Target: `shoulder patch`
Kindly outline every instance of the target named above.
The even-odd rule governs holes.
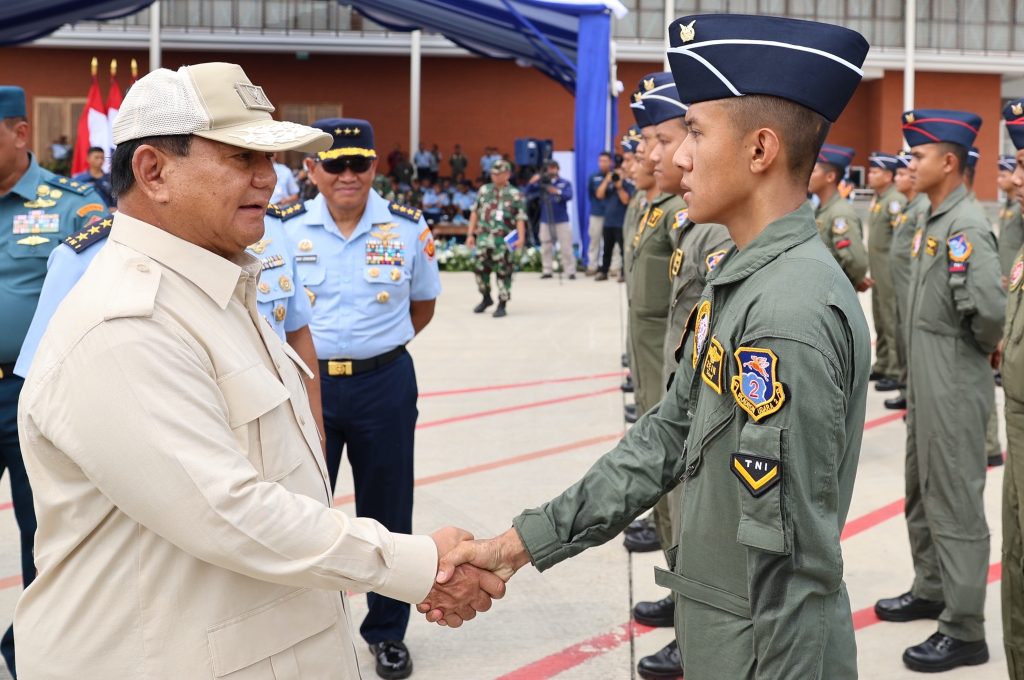
[[[890,202],[889,207],[889,212],[891,215],[895,215],[899,214],[902,208],[899,200],[894,199]]]
[[[674,217],[673,230],[676,230],[680,228],[684,225],[688,218],[688,209],[683,209],[676,212]]]
[[[759,497],[778,484],[782,475],[782,461],[741,453],[734,453],[730,459],[730,468],[741,484],[753,497]]]
[[[696,315],[694,323],[694,331],[693,350],[691,360],[693,369],[696,370],[700,354],[703,350],[710,332],[710,326],[712,307],[710,301],[705,299],[700,302],[696,309]]]
[[[722,394],[723,389],[722,384],[722,380],[724,365],[724,348],[714,335],[710,340],[707,353],[701,371],[702,380],[718,394]]]
[[[832,229],[832,233],[839,235],[845,234],[848,230],[848,226],[845,217],[838,217],[833,220]]]
[[[646,227],[652,229],[656,227],[659,221],[664,214],[664,210],[662,208],[652,207],[648,215],[646,223]]]
[[[418,209],[395,202],[391,202],[389,205],[389,209],[391,213],[415,222],[419,221],[422,215],[422,211]]]
[[[79,195],[85,195],[94,192],[94,188],[91,184],[87,183],[78,182],[69,178],[60,176],[52,176],[43,180],[53,187]]]
[[[973,250],[973,247],[963,232],[961,232],[952,236],[947,240],[948,256],[951,261],[960,263],[967,261]]]
[[[727,250],[719,250],[708,255],[705,260],[707,271],[710,272],[715,271],[727,253]]]
[[[76,253],[80,253],[93,245],[104,240],[109,234],[112,224],[113,215],[109,212],[91,218],[83,228],[64,239],[63,243],[73,249]]]
[[[1019,255],[1012,268],[1009,283],[1009,289],[1013,291],[1019,288],[1022,280],[1024,277],[1024,261]]]
[[[732,377],[731,392],[737,404],[757,422],[780,410],[786,398],[782,383],[777,380],[778,357],[769,349],[753,347],[740,347],[734,353],[737,363],[738,375]]]
[[[267,208],[267,215],[285,221],[289,220],[308,211],[303,202],[300,201],[287,206],[283,206],[276,204],[269,204]]]

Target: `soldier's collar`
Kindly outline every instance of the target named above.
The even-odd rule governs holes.
[[[728,255],[725,264],[715,277],[708,281],[708,285],[715,286],[730,284],[751,275],[784,252],[812,238],[820,238],[815,223],[813,211],[809,202],[805,201],[799,208],[769,224],[754,240],[743,249]]]
[[[16,184],[12,187],[11,192],[28,200],[32,200],[36,199],[38,186],[43,182],[41,170],[33,154],[29,151],[29,165],[25,172]]]
[[[968,196],[968,192],[965,185],[961,183],[949,194],[937,208],[933,209],[928,219],[932,219],[948,212]]]

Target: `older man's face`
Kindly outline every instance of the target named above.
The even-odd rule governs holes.
[[[276,182],[271,153],[249,150],[193,136],[190,154],[186,157],[172,158],[168,174],[169,191],[176,218],[184,224],[188,223],[196,244],[227,257],[239,254],[248,246],[260,240],[264,232],[264,216]]]

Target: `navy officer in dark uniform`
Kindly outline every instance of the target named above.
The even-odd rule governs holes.
[[[418,394],[413,361],[404,346],[431,321],[440,285],[433,238],[419,210],[388,201],[371,189],[378,165],[372,127],[365,119],[322,119],[312,124],[334,136],[333,148],[306,159],[306,170],[321,194],[305,203],[303,212],[285,222],[298,272],[313,302],[310,326],[319,360],[328,469],[333,487],[336,483],[342,452],[346,450],[353,470],[357,516],[375,518],[391,531],[412,533],[413,450]],[[412,673],[411,655],[403,642],[410,612],[408,604],[368,593],[369,612],[359,630],[377,658],[376,672],[383,678],[406,678]]]

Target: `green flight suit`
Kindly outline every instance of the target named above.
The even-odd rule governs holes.
[[[638,229],[631,242],[632,250],[630,274],[630,288],[629,321],[632,350],[632,368],[638,414],[643,414],[659,402],[665,393],[662,350],[666,329],[671,290],[671,282],[667,274],[669,263],[674,247],[671,234],[671,227],[676,214],[685,208],[685,204],[679,196],[663,193],[653,199],[638,222]]]
[[[992,373],[988,359],[1001,337],[1007,297],[1001,286],[996,242],[983,211],[967,195],[966,187],[960,186],[932,211],[914,237],[907,323],[909,362],[905,507],[915,572],[912,594],[920,598],[945,601],[946,607],[939,619],[939,632],[961,640],[976,641],[984,638],[983,614],[989,550],[989,532],[984,513],[983,493],[986,476],[985,429],[993,398]]]
[[[671,487],[682,480],[681,530],[669,571],[658,570],[656,580],[677,592],[677,629],[687,680],[848,680],[856,677],[856,649],[839,540],[850,504],[862,437],[871,350],[867,325],[856,296],[839,266],[817,237],[809,204],[774,222],[742,251],[731,250],[710,280],[683,342],[680,367],[665,399],[633,427],[613,450],[598,460],[580,481],[542,507],[524,512],[513,521],[536,567],[542,570],[609,539]]]
[[[648,201],[646,191],[636,190],[628,203],[623,224],[623,270],[625,277],[627,300],[627,306],[631,298],[631,277],[630,273],[632,266],[633,249],[632,242],[638,228],[639,220],[646,210]],[[626,353],[631,371],[633,366],[631,331],[628,322],[627,314],[626,341]]]
[[[876,360],[872,370],[887,377],[899,378],[899,361],[896,348],[895,304],[890,259],[890,249],[896,224],[907,202],[907,198],[892,185],[882,194],[872,200],[868,220],[868,257],[871,276],[874,282],[872,289],[872,310],[876,339],[875,350]]]
[[[998,237],[1000,265],[1002,276],[1008,278],[1018,252],[1024,244],[1024,223],[1022,219],[1021,204],[1015,199],[1009,198],[999,211],[999,230]]]
[[[815,213],[815,217],[820,237],[838,262],[852,284],[856,286],[862,282],[868,270],[868,257],[864,246],[860,219],[850,203],[836,191],[829,200],[819,205]]]
[[[1020,250],[1011,266],[1004,336],[1002,370],[1005,399],[1005,413],[1008,442],[1002,493],[1002,574],[1001,597],[1004,646],[1011,680],[1024,680],[1024,341],[1024,250]]]
[[[911,253],[919,219],[926,214],[930,206],[927,196],[923,194],[917,194],[904,207],[899,217],[892,237],[890,249],[890,269],[892,277],[894,305],[895,313],[894,317],[899,381],[906,385],[907,376],[906,321],[910,281]]]

